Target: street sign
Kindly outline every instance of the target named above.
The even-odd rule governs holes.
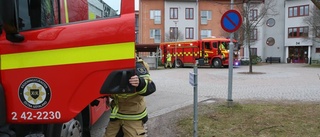
[[[222,17],[221,20],[221,25],[224,30],[230,33],[231,33],[239,29],[242,23],[242,19],[240,13],[238,11],[234,10],[230,10],[226,12],[225,12]]]
[[[195,73],[189,72],[189,84],[193,85],[191,86],[196,86],[195,77]]]

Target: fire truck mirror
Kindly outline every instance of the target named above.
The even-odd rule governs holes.
[[[101,94],[119,94],[134,93],[135,91],[135,87],[134,87],[129,83],[129,79],[134,75],[135,75],[135,70],[131,69],[126,69],[128,70],[118,70],[111,72],[111,73],[107,78],[103,84],[100,91]]]
[[[23,36],[19,34],[18,29],[18,25],[17,27],[18,22],[17,21],[17,17],[15,13],[17,13],[16,9],[16,0],[1,0],[0,7],[0,15],[3,26],[2,26],[6,33],[6,38],[8,41],[15,42],[21,42],[25,39],[24,38]]]
[[[234,50],[239,50],[239,44],[237,43],[235,43]]]

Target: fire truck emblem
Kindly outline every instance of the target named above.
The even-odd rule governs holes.
[[[44,107],[49,103],[51,96],[51,92],[50,88],[47,83],[43,80],[38,78],[28,78],[22,82],[19,88],[19,97],[22,104],[29,108],[34,109],[40,109]]]

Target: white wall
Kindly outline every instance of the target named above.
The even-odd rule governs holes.
[[[263,30],[264,30],[262,46],[263,51],[262,56],[263,60],[264,59],[271,56],[276,57],[281,57],[281,61],[285,61],[285,52],[284,41],[285,31],[284,33],[285,27],[285,20],[284,22],[285,14],[285,3],[284,1],[274,0],[273,1],[277,3],[276,4],[275,7],[273,7],[276,11],[277,15],[269,15],[264,18]],[[271,37],[275,39],[275,44],[272,46],[268,46],[266,43],[266,42],[269,37]],[[275,25],[272,27],[267,26],[266,23],[268,19],[269,19],[272,18],[275,20]]]
[[[198,27],[197,21],[198,19],[196,15],[197,12],[195,11],[197,10],[196,6],[197,6],[195,2],[179,2],[165,1],[164,7],[165,5],[164,18],[164,28],[165,34],[169,34],[170,28],[171,27],[175,27],[175,22],[173,21],[177,21],[176,27],[178,27],[178,29],[183,35],[183,40],[185,40],[185,28],[188,27],[193,27],[194,29],[194,39],[197,39],[197,31]],[[187,8],[193,8],[194,10],[194,19],[192,20],[186,20],[185,17],[185,9]],[[178,8],[178,19],[170,19],[170,8]]]

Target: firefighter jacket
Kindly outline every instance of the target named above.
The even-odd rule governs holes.
[[[156,87],[152,80],[150,79],[149,70],[149,66],[145,62],[140,59],[136,62],[136,72],[139,78],[139,84],[137,88],[136,86],[136,91],[135,93],[123,94],[115,94],[111,95],[112,100],[113,99],[111,103],[111,107],[112,111],[111,110],[110,120],[122,119],[123,120],[144,120],[142,121],[146,122],[148,118],[147,115],[146,105],[144,97],[153,93],[156,91]]]
[[[172,56],[169,52],[167,55],[167,61],[170,62],[171,62],[171,58]]]

